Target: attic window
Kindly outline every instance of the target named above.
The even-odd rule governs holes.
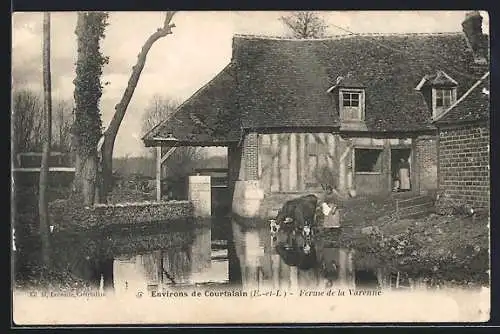
[[[457,90],[458,82],[442,70],[438,70],[434,75],[428,75],[424,76],[415,89],[421,91],[427,99],[427,103],[432,105],[432,114],[434,118],[446,110],[454,104],[457,99]],[[429,90],[431,90],[431,94],[428,94]]]
[[[456,94],[457,96],[456,88],[433,88],[433,117],[435,117],[446,110],[454,104],[456,100]]]
[[[344,92],[343,95],[343,106],[346,107],[359,107],[360,95],[362,95],[358,92]]]
[[[452,89],[436,89],[436,107],[447,107],[451,106],[453,98],[453,93]]]
[[[340,105],[340,116],[343,121],[360,121],[364,120],[364,89],[341,89],[339,93]]]

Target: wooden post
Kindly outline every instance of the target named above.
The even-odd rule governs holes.
[[[280,191],[290,191],[289,174],[290,169],[289,162],[289,148],[288,144],[289,136],[286,132],[285,134],[280,134],[279,151],[279,167],[280,187]]]
[[[305,183],[304,181],[307,174],[306,157],[306,145],[305,141],[306,139],[306,134],[300,132],[299,137],[298,162],[299,166],[298,171],[298,190],[302,192],[305,188]]]
[[[297,175],[297,143],[296,136],[295,132],[290,134],[289,143],[289,190],[293,190],[291,191],[297,190],[297,180],[298,182]]]
[[[162,164],[161,162],[162,158],[161,153],[161,146],[157,146],[156,149],[156,199],[157,201],[161,201],[161,168]]]
[[[278,134],[272,134],[271,137],[271,147],[272,157],[271,180],[271,192],[278,192],[280,189],[280,182],[279,177],[280,179],[279,170],[279,139]]]

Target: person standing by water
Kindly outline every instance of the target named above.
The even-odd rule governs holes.
[[[407,160],[401,157],[400,162],[398,167],[399,173],[399,187],[400,191],[409,191],[410,189],[410,166]]]

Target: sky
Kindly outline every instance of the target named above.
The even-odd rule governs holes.
[[[150,51],[143,71],[116,140],[114,156],[140,156],[146,151],[141,140],[141,119],[149,102],[156,95],[184,101],[222,70],[230,62],[232,38],[234,34],[248,34],[278,36],[289,36],[289,32],[279,19],[290,12],[268,11],[182,11],[175,14],[171,22],[175,24],[173,33],[155,43]],[[110,83],[105,86],[101,100],[101,109],[103,116],[103,125],[107,126],[124,91],[133,66],[137,59],[137,55],[148,36],[162,25],[164,16],[163,12],[111,12],[102,45],[103,54],[109,57],[109,64],[104,67],[102,81]],[[414,33],[459,32],[466,12],[462,11],[336,11],[320,13],[329,25],[328,35],[341,35],[347,33],[334,25],[356,33]],[[13,14],[12,31],[12,80],[14,88],[29,88],[42,92],[42,13],[24,13],[18,12]],[[53,99],[73,99],[76,53],[76,37],[74,33],[76,22],[76,12],[54,12],[51,16],[51,63]],[[489,32],[489,18],[487,12],[481,12],[483,19],[483,31]],[[214,150],[214,154],[223,154],[225,150]]]

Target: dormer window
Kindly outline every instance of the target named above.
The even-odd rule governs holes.
[[[416,88],[416,90],[421,91],[424,95],[428,104],[432,109],[432,118],[436,117],[449,108],[457,101],[457,88],[458,84],[456,81],[443,71],[437,71],[437,73],[433,75],[426,75],[420,82]]]
[[[456,88],[432,88],[433,108],[433,118],[437,117],[437,116],[451,107],[454,102],[455,104],[456,98]]]
[[[348,121],[360,121],[364,120],[364,90],[360,89],[340,89],[339,95],[340,101],[340,114],[341,120]]]
[[[365,117],[365,85],[357,80],[349,73],[346,77],[338,76],[335,84],[326,91],[332,94],[338,104],[339,114],[341,121],[352,122],[352,121],[357,122],[363,121]]]

